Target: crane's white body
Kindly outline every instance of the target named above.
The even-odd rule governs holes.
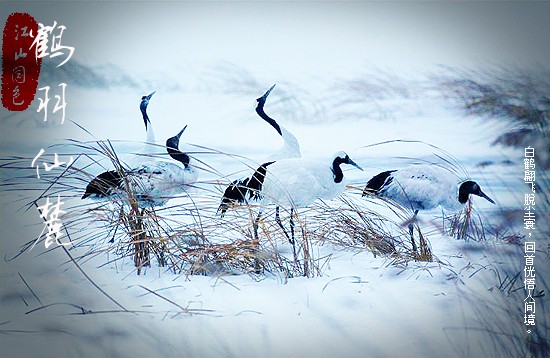
[[[462,181],[450,171],[434,165],[415,165],[398,170],[382,172],[368,181],[363,195],[367,194],[370,189],[380,196],[393,199],[405,207],[411,209],[416,213],[421,210],[430,210],[440,207],[449,212],[455,212],[461,210],[472,194],[482,197],[494,204],[496,203],[484,193],[476,182],[470,180]]]
[[[280,160],[268,166],[261,191],[263,203],[269,202],[281,206],[288,206],[306,207],[312,203],[317,199],[323,199],[328,200],[338,197],[344,190],[347,182],[343,180],[337,184],[334,180],[334,175],[332,171],[332,161],[323,161],[300,158],[292,158]]]
[[[136,197],[141,204],[150,204],[154,206],[160,206],[166,204],[166,202],[180,194],[187,192],[192,188],[198,177],[198,173],[193,166],[192,160],[186,168],[175,161],[158,160],[150,163],[145,163],[129,172],[131,178],[132,188]]]
[[[397,170],[390,175],[383,186],[379,189],[379,195],[395,200],[403,206],[414,211],[421,210],[429,210],[437,208],[440,206],[447,211],[459,211],[463,206],[458,200],[458,189],[460,181],[458,177],[446,170],[433,165],[415,165],[409,167]]]

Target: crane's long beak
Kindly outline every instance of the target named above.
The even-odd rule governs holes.
[[[186,124],[185,126],[176,136],[178,139],[179,140],[183,132],[186,130],[187,126]]]
[[[258,102],[263,102],[264,104],[268,96],[273,89],[276,85],[275,83],[265,94],[257,99]]]
[[[353,161],[354,160],[349,159],[349,163],[348,164],[352,165],[359,169],[359,170],[363,171],[363,170],[358,164]]]
[[[154,91],[149,95],[148,94],[147,99],[150,100],[152,96],[157,92],[155,91]]]
[[[494,204],[496,203],[483,192],[480,189],[480,193],[478,194],[479,196],[484,198],[493,204]]]

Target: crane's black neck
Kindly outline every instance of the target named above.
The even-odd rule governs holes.
[[[170,156],[174,159],[182,163],[186,169],[189,167],[190,158],[187,154],[175,149],[168,147],[167,150]]]
[[[256,112],[257,112],[259,116],[275,128],[275,129],[282,137],[282,132],[280,128],[280,127],[276,121],[268,116],[264,111],[264,109],[265,99],[261,98],[259,99],[258,100],[258,104],[256,108]]]
[[[147,129],[147,126],[149,122],[150,124],[149,116],[148,118],[147,111],[148,101],[142,101],[140,105],[140,109],[142,113],[143,118],[146,129]]]
[[[344,161],[341,157],[336,157],[333,161],[332,167],[332,171],[334,176],[334,183],[338,183],[342,182],[343,178],[343,172],[340,167],[340,166]]]
[[[180,162],[184,165],[185,168],[188,168],[190,160],[190,158],[187,154],[182,152],[178,149],[179,147],[179,138],[175,137],[171,137],[173,138],[169,138],[166,142],[167,151],[172,158]]]

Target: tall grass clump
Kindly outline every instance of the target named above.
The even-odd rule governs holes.
[[[411,261],[431,261],[435,259],[428,242],[417,222],[413,223],[419,241],[417,246],[415,237],[411,237],[408,228],[409,221],[412,214],[390,199],[376,197],[376,201],[369,198],[360,198],[358,189],[350,187],[350,192],[339,196],[338,205],[329,206],[325,203],[318,204],[316,208],[320,213],[317,220],[325,223],[326,234],[322,236],[321,241],[353,250],[368,250],[375,256],[380,256],[390,260],[392,264],[404,266]],[[397,220],[389,218],[368,207],[367,203],[381,207],[392,212],[397,216]]]
[[[474,199],[470,196],[463,209],[454,215],[447,218],[449,224],[447,228],[445,228],[447,235],[454,237],[460,240],[468,240],[483,241],[486,237],[486,226],[479,215],[475,211],[473,204]]]
[[[295,277],[313,277],[322,275],[322,267],[325,258],[317,257],[314,253],[313,244],[316,239],[315,228],[317,224],[312,218],[311,209],[294,209],[293,213],[283,208],[279,215],[282,227],[277,224],[275,206],[269,205],[248,204],[236,206],[226,214],[224,227],[232,227],[234,231],[241,230],[248,241],[256,241],[262,249],[263,255],[267,254],[271,257],[269,265],[274,267],[285,276],[285,279]],[[290,222],[290,215],[293,215],[294,227],[294,244],[289,243]],[[248,218],[248,225],[243,225],[243,218]]]

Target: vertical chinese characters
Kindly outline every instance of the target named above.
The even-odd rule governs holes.
[[[40,217],[44,219],[47,230],[45,245],[47,248],[54,242],[60,245],[59,237],[60,235],[59,231],[62,225],[58,216],[66,212],[60,210],[60,206],[64,203],[60,201],[58,196],[57,204],[52,206],[50,203],[50,198],[46,197],[46,204],[38,207]],[[73,158],[72,156],[68,162],[60,162],[57,153],[54,154],[54,164],[49,165],[43,161],[44,169],[48,172],[65,164],[66,164],[67,168],[73,163]],[[34,167],[38,159],[45,152],[43,148],[33,160],[31,164]],[[40,178],[39,165],[36,165],[37,178]],[[52,235],[56,235],[54,239]],[[61,245],[67,245],[67,243]]]
[[[64,83],[62,83],[58,86],[62,87],[62,99],[60,95],[55,95],[57,102],[52,113],[56,113],[60,109],[64,110],[63,111],[61,124],[65,123],[64,122],[65,116],[65,109],[66,105],[65,100],[65,87],[68,86]],[[47,117],[48,105],[49,99],[48,94],[50,87],[46,86],[42,88],[39,88],[40,91],[45,90],[45,99],[43,100],[39,98],[40,103],[39,107],[37,111],[38,112],[44,108],[44,121],[47,121]],[[62,105],[59,104],[62,100]]]
[[[535,325],[535,301],[532,295],[535,288],[535,271],[534,267],[535,247],[535,242],[525,242],[525,264],[524,273],[525,277],[524,282],[524,287],[527,292],[527,296],[524,301],[524,323],[527,325]]]
[[[73,157],[70,157],[70,159],[68,163],[62,162],[59,161],[58,154],[54,152],[54,163],[50,166],[44,162],[43,164],[46,171],[50,171],[55,168],[59,167],[64,164],[66,164],[68,168],[72,164],[73,160]],[[44,149],[41,149],[37,156],[34,158],[31,164],[34,167],[37,160],[41,155],[45,153]],[[37,178],[40,179],[39,168],[39,166],[36,166]]]
[[[66,46],[61,45],[62,34],[66,27],[61,25],[57,26],[57,22],[55,20],[52,26],[45,26],[41,23],[38,24],[40,27],[34,37],[31,30],[30,36],[34,38],[34,40],[31,45],[30,50],[34,47],[36,60],[42,59],[44,57],[49,55],[50,59],[64,54],[61,50],[68,50],[68,54],[65,60],[56,66],[59,67],[66,63],[72,56],[74,52],[74,47]],[[55,113],[62,108],[62,119],[61,124],[64,124],[66,103],[65,100],[65,89],[67,85],[63,82],[57,86],[61,88],[61,95],[55,95],[57,102],[52,113]],[[39,98],[40,104],[37,113],[44,109],[44,121],[47,121],[49,94],[50,86],[46,86],[38,89],[41,91],[45,91],[45,100]],[[50,53],[46,52],[48,51],[49,35],[54,35],[51,44]],[[55,33],[56,30],[60,30],[58,34]]]
[[[535,309],[536,303],[533,295],[536,285],[535,281],[536,277],[534,262],[536,250],[536,241],[527,241],[524,248],[525,252],[524,288],[528,294],[524,301],[524,324],[528,326],[535,325]],[[535,228],[535,207],[536,203],[535,198],[535,181],[536,177],[535,168],[534,148],[526,147],[524,154],[524,169],[525,167],[524,180],[530,187],[530,192],[524,194],[524,229],[529,230],[529,240],[533,240],[532,232]],[[529,329],[527,332],[530,333]]]
[[[62,25],[58,26],[55,20],[52,26],[45,26],[41,23],[37,24],[26,32],[20,35],[30,38],[28,45],[24,47],[26,52],[34,49],[34,56],[28,56],[27,52],[23,53],[23,48],[17,53],[15,53],[15,60],[22,58],[30,58],[37,63],[41,63],[43,57],[47,56],[54,58],[67,52],[67,56],[57,67],[61,66],[67,62],[71,57],[74,51],[73,47],[61,45],[62,34],[66,27]],[[69,243],[62,244],[59,239],[62,225],[59,216],[66,213],[59,208],[64,202],[60,201],[58,196],[56,204],[50,203],[50,198],[46,197],[46,203],[42,206],[37,206],[41,218],[44,219],[47,230],[45,245],[47,248],[55,242],[59,245],[65,245]],[[65,89],[67,85],[63,82],[57,86],[61,88],[61,95],[55,95],[57,101],[52,113],[62,110],[62,117],[61,124],[64,124],[66,106],[65,97]],[[44,121],[47,121],[50,86],[46,86],[38,89],[45,92],[45,99],[39,99],[40,103],[37,112],[44,110]],[[61,162],[57,153],[54,153],[54,163],[49,165],[43,161],[44,169],[48,172],[63,165],[69,167],[73,162],[72,156],[68,162]],[[19,66],[13,69],[12,80],[16,83],[20,83],[25,82],[25,67]],[[45,152],[42,148],[31,163],[32,167],[36,166],[37,178],[40,179],[39,165],[36,165],[38,159]],[[52,34],[51,47],[49,47],[49,38]],[[37,85],[34,86],[33,99],[36,92]],[[19,28],[19,24],[15,24],[15,29]],[[18,39],[19,33],[16,34]]]
[[[60,230],[63,224],[60,222],[59,215],[65,213],[65,211],[60,210],[60,206],[65,202],[61,202],[59,196],[58,196],[56,204],[50,203],[50,200],[48,196],[46,203],[43,206],[39,206],[38,209],[40,213],[40,217],[44,219],[46,227],[48,231],[46,234],[45,247],[48,248],[55,242],[58,245],[67,245],[71,242],[63,243],[59,240],[60,236]]]
[[[524,181],[531,186],[531,193],[525,193],[524,212],[524,229],[531,230],[535,228],[535,174],[534,149],[528,146],[525,150],[525,156],[524,160],[525,166],[525,170]]]
[[[51,49],[51,54],[47,52],[48,50],[48,36],[54,32],[56,28],[57,23],[55,20],[53,26],[45,26],[41,23],[37,24],[41,27],[37,32],[36,36],[33,36],[31,31],[30,36],[34,38],[34,40],[30,48],[35,47],[35,57],[38,59],[50,55],[50,59],[51,58],[59,56],[63,54],[60,50],[69,50],[69,53],[66,59],[57,66],[58,68],[64,64],[71,58],[74,51],[74,47],[64,46],[61,45],[61,39],[63,32],[67,27],[61,25],[57,27],[58,30],[60,30],[58,35],[53,37]],[[59,39],[58,43],[55,39]]]

